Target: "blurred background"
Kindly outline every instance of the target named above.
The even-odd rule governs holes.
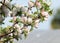
[[[39,25],[37,29],[33,30],[31,33],[29,33],[28,37],[26,39],[23,38],[22,40],[16,41],[16,40],[14,40],[14,43],[60,43],[60,30],[59,30],[60,29],[60,0],[52,0],[51,9],[54,9],[53,14],[52,16],[49,16],[49,17],[47,21],[44,21],[45,22],[39,23]],[[14,0],[12,1],[12,4],[18,3],[19,4],[23,5],[23,6],[28,6],[27,2],[28,3],[28,0]],[[5,23],[6,25],[3,26],[6,26],[11,24],[9,24],[9,22],[8,22],[10,18],[8,17],[8,18],[6,18],[6,20],[5,20],[6,23]],[[32,0],[35,1],[35,0]],[[8,20],[8,21],[7,21]]]

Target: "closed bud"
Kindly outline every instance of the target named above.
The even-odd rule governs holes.
[[[27,22],[27,17],[22,17],[21,20],[24,24],[25,23]]]
[[[19,25],[17,24],[13,25],[16,27],[14,28],[21,29]]]
[[[41,12],[42,16],[48,16],[49,15],[48,12],[43,11]]]
[[[29,17],[28,20],[28,24],[31,24],[32,22],[32,18]]]
[[[30,1],[28,3],[29,7],[33,7],[34,5],[34,3]]]
[[[35,3],[38,8],[41,8],[41,3],[37,1]]]

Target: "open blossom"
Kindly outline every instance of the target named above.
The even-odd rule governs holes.
[[[29,16],[28,21],[29,24],[32,23],[32,17],[31,19]]]
[[[29,7],[33,7],[34,5],[34,3],[30,1],[28,3]]]

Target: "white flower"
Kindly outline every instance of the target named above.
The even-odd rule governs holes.
[[[28,21],[29,24],[32,23],[32,17],[31,19],[29,16]]]
[[[30,1],[28,3],[29,7],[33,7],[34,5],[34,3]]]

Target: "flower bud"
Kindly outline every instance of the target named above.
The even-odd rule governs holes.
[[[32,18],[29,17],[28,20],[28,24],[31,24],[32,22]]]
[[[41,12],[42,16],[48,16],[49,15],[48,12],[43,11]]]
[[[21,20],[24,24],[25,23],[27,22],[27,17],[22,17]]]
[[[29,7],[33,7],[34,5],[34,3],[30,1],[28,3]]]
[[[21,29],[19,25],[17,24],[13,25],[16,27],[14,28]]]

